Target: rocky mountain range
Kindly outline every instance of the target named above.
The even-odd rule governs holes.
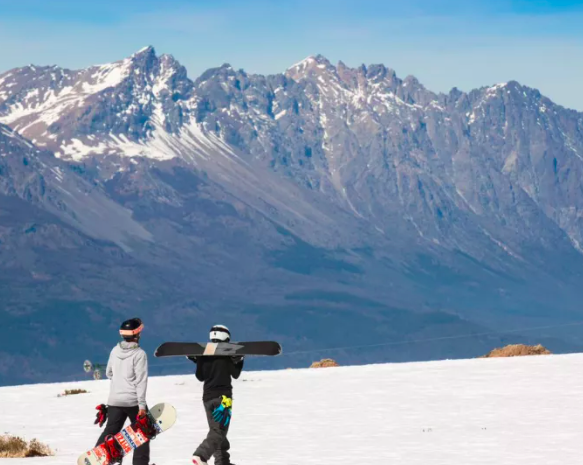
[[[75,377],[84,358],[105,358],[122,317],[142,315],[147,327],[144,344],[150,349],[163,340],[201,340],[212,323],[228,324],[239,339],[277,338],[288,352],[271,364],[301,366],[323,354],[312,351],[328,348],[368,346],[330,353],[342,363],[476,356],[507,340],[543,342],[555,351],[580,350],[581,326],[561,326],[582,320],[580,282],[583,269],[583,114],[558,106],[535,90],[513,81],[467,92],[432,93],[411,76],[402,79],[382,64],[351,68],[315,55],[274,76],[252,75],[224,64],[191,81],[185,69],[170,55],[158,56],[150,46],[121,61],[76,71],[50,66],[27,66],[0,74],[0,338],[0,384]],[[162,373],[187,367],[153,362],[152,370]]]

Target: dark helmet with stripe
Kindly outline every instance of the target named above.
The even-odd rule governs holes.
[[[225,326],[221,325],[216,325],[211,328],[209,337],[211,342],[229,342],[231,337],[229,329]]]
[[[133,318],[123,322],[120,327],[120,334],[125,341],[130,340],[139,339],[140,334],[143,330],[144,326],[140,318]]]

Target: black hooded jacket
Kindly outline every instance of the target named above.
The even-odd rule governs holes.
[[[242,358],[225,356],[202,356],[195,358],[193,357],[189,359],[197,364],[196,376],[199,381],[204,382],[203,395],[203,401],[206,402],[224,395],[232,399],[232,378],[238,379],[243,369],[244,361]]]

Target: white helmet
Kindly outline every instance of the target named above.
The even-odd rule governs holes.
[[[225,326],[221,325],[216,325],[211,328],[209,337],[212,342],[230,342],[230,333],[229,329]]]

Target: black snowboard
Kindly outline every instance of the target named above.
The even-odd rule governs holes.
[[[154,356],[158,357],[179,356],[235,356],[240,355],[273,356],[278,355],[283,351],[279,343],[271,341],[259,341],[255,342],[209,343],[165,342],[156,349]]]

